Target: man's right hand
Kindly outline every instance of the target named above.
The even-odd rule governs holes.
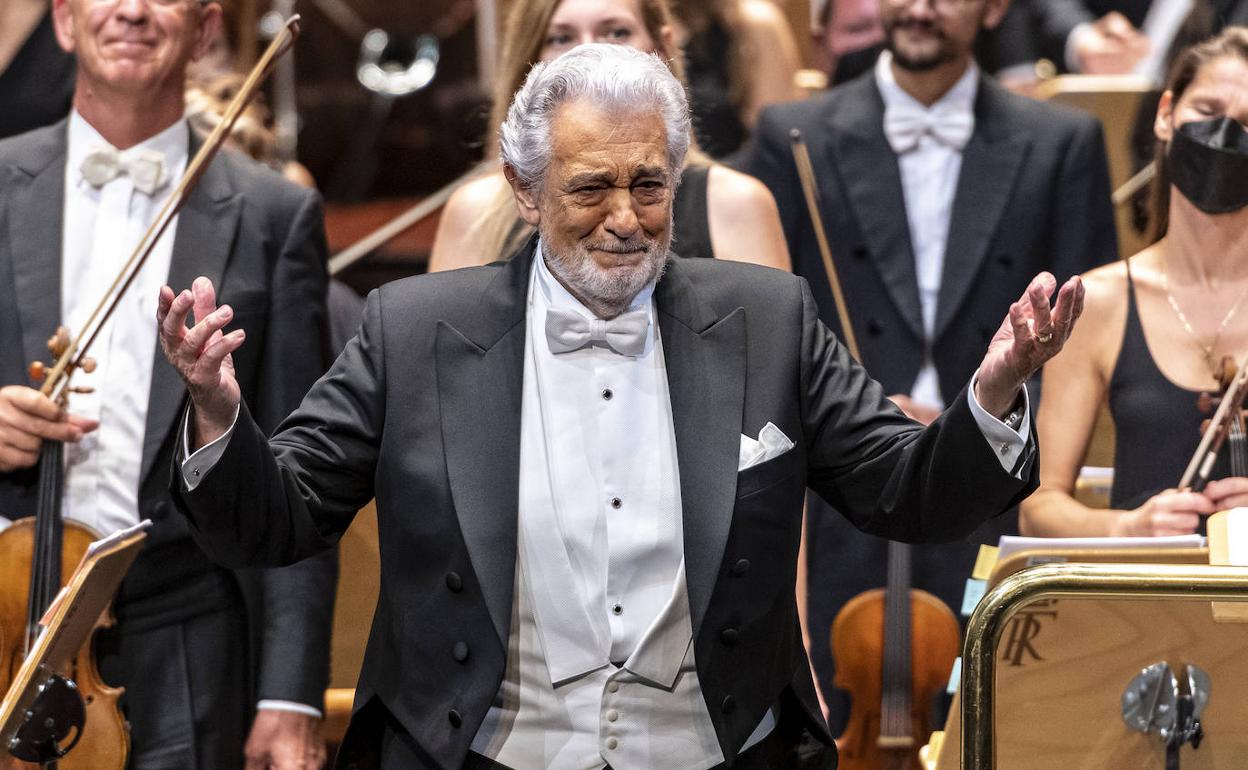
[[[25,386],[13,385],[0,388],[0,474],[31,467],[37,463],[42,441],[46,439],[74,443],[80,441],[84,435],[98,428],[98,421],[66,413],[41,392]]]
[[[241,400],[241,392],[235,377],[231,354],[243,344],[246,335],[241,329],[225,334],[222,330],[233,319],[232,310],[228,305],[216,306],[215,290],[210,280],[202,276],[194,280],[191,290],[184,290],[176,296],[168,285],[161,288],[157,314],[160,344],[166,357],[179,373],[187,387],[194,407],[193,436],[189,437],[192,452],[210,443],[229,431]],[[196,323],[188,329],[185,322],[193,310]]]

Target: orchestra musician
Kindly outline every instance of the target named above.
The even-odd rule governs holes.
[[[1061,395],[1039,405],[1038,429],[1042,442],[1041,488],[1020,510],[1024,533],[1042,536],[1135,536],[1187,534],[1199,530],[1205,515],[1248,503],[1248,477],[1227,477],[1229,461],[1224,457],[1207,487],[1200,492],[1174,490],[1199,441],[1203,415],[1196,405],[1201,391],[1217,391],[1217,376],[1226,355],[1238,364],[1248,349],[1248,138],[1248,27],[1229,27],[1220,34],[1179,54],[1160,102],[1154,130],[1158,143],[1159,201],[1166,233],[1158,242],[1130,258],[1087,273],[1087,315],[1064,352],[1044,368],[1045,389]],[[1109,509],[1092,509],[1073,498],[1075,485],[1100,405],[1107,400],[1116,430],[1114,474]]]
[[[1076,274],[1118,257],[1104,141],[1099,121],[1087,114],[1013,95],[982,73],[973,55],[976,41],[999,22],[1008,4],[1002,0],[879,0],[886,49],[860,77],[804,102],[766,108],[741,168],[762,180],[775,195],[796,272],[809,280],[824,321],[840,332],[828,279],[790,150],[790,131],[799,129],[817,172],[821,214],[865,367],[912,418],[931,421],[971,376],[1000,316],[1037,271],[1047,270],[1062,276]],[[857,531],[842,517],[813,500],[808,515],[808,615],[813,657],[834,732],[844,727],[850,707],[847,694],[833,687],[836,666],[827,644],[834,617],[851,597],[886,584],[888,543]],[[914,588],[926,590],[957,610],[980,545],[1016,531],[1013,512],[960,542],[929,544],[910,549]]]
[[[377,497],[382,593],[357,690],[357,708],[337,762],[344,768],[720,767],[728,757],[739,770],[790,766],[804,747],[812,767],[834,767],[835,755],[814,695],[793,597],[804,493],[808,484],[867,531],[909,541],[959,536],[1024,497],[1034,486],[1034,441],[1020,429],[1028,406],[1022,383],[1065,342],[1083,301],[1077,277],[1058,289],[1052,275],[1040,274],[1010,308],[978,368],[941,417],[925,428],[904,416],[821,322],[806,282],[778,270],[669,254],[673,195],[690,141],[685,89],[659,59],[623,45],[588,44],[533,68],[510,108],[500,136],[504,168],[520,214],[539,234],[511,261],[395,281],[370,294],[360,332],[270,443],[241,399],[230,362],[252,346],[247,320],[216,300],[213,281],[160,292],[160,342],[192,393],[174,493],[202,545],[227,565],[290,563],[331,546],[367,499]]]
[[[96,637],[104,681],[126,687],[120,704],[132,730],[132,769],[316,768],[325,758],[318,728],[326,680],[336,564],[324,558],[280,570],[230,571],[214,565],[191,539],[184,517],[173,515],[167,481],[184,389],[176,373],[157,352],[154,295],[161,284],[209,274],[252,337],[252,345],[233,360],[240,393],[264,430],[274,429],[325,368],[325,247],[319,198],[233,152],[217,155],[96,343],[97,370],[76,375],[73,383],[95,391],[70,397],[69,415],[28,385],[27,364],[48,357],[43,343],[61,323],[76,333],[126,260],[201,143],[183,120],[186,70],[221,23],[222,7],[212,0],[54,0],[56,39],[77,58],[73,111],[59,124],[0,141],[0,516],[27,517],[35,506],[38,455],[41,439],[67,440],[63,514],[104,534],[148,518],[156,523],[114,603],[119,624]]]
[[[514,94],[535,62],[550,60],[577,45],[588,42],[613,42],[660,54],[683,82],[684,64],[674,38],[672,16],[667,0],[516,0],[509,13],[491,117],[490,147]],[[676,193],[673,250],[683,256],[716,258],[751,262],[789,271],[790,259],[771,194],[757,180],[708,159],[696,147],[688,156],[681,187]],[[516,216],[510,189],[501,171],[467,183],[452,196],[442,214],[429,262],[429,272],[485,263],[514,254],[533,230]]]

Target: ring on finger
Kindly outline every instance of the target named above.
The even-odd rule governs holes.
[[[1036,334],[1036,339],[1039,343],[1044,344],[1050,342],[1053,336],[1052,332],[1051,330]]]

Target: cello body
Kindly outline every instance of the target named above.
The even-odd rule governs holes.
[[[887,711],[885,664],[886,590],[881,588],[864,592],[851,599],[836,616],[831,633],[831,646],[836,665],[835,685],[851,693],[851,712],[845,731],[838,740],[841,770],[922,770],[917,753],[921,743],[914,736],[927,737],[931,731],[931,705],[934,697],[946,689],[951,670],[960,649],[960,626],[947,606],[935,596],[919,589],[908,591],[911,622],[909,652],[911,670],[904,714],[888,716]],[[900,719],[906,723],[904,736],[887,727]]]
[[[87,715],[82,737],[72,751],[56,762],[57,770],[121,770],[126,766],[129,752],[129,729],[118,708],[118,700],[124,689],[107,686],[100,677],[93,652],[94,635],[88,639],[75,657],[70,670],[60,672],[75,682],[83,698]],[[5,587],[0,593],[0,692],[7,691],[25,656],[25,639],[28,610],[28,593],[36,549],[36,520],[32,517],[18,520],[0,533],[0,577]],[[60,574],[69,578],[96,535],[86,527],[73,521],[64,521]],[[3,752],[10,764],[0,763],[0,767],[35,768],[34,764],[19,762]],[[97,629],[111,624],[106,614],[97,624]]]

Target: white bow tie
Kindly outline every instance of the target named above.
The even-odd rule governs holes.
[[[916,104],[905,103],[886,108],[884,118],[884,131],[891,148],[899,155],[916,148],[923,134],[929,134],[942,144],[960,151],[965,147],[974,129],[974,117],[972,113],[943,105],[927,110]]]
[[[84,158],[81,167],[83,178],[91,185],[97,189],[123,174],[128,175],[136,189],[150,196],[163,187],[167,180],[164,154],[151,148],[138,147],[122,152],[107,146],[100,146],[92,149]]]

